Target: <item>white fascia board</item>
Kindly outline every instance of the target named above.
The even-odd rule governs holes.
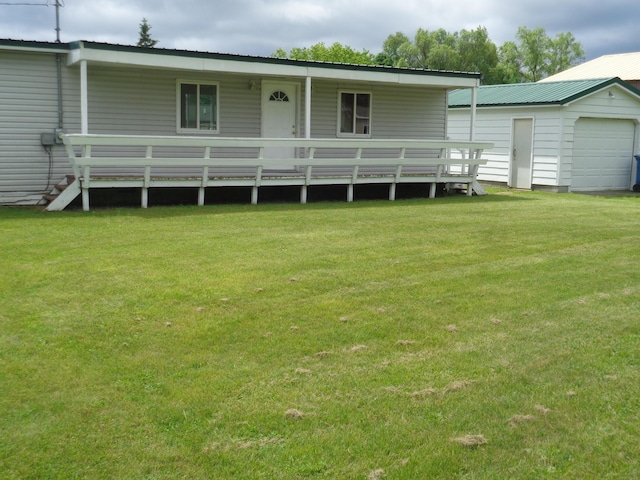
[[[21,46],[17,46],[1,45],[0,50],[13,51],[18,51],[34,53],[43,53],[66,54],[70,53],[68,49],[60,48],[47,48],[35,47]]]
[[[357,82],[395,84],[412,86],[431,86],[451,88],[463,88],[479,86],[479,79],[471,77],[458,76],[436,75],[404,74],[396,72],[385,72],[382,66],[379,71],[352,70],[342,69],[336,69],[313,67],[308,67],[308,75],[316,79],[324,79],[345,80]]]
[[[209,72],[221,72],[270,76],[279,76],[322,79],[330,79],[346,81],[424,86],[432,86],[448,88],[467,88],[479,86],[479,79],[473,77],[446,75],[436,75],[404,74],[395,72],[371,71],[341,68],[319,67],[310,67],[306,65],[293,65],[264,63],[257,61],[249,61],[194,57],[174,55],[161,55],[132,52],[101,50],[95,50],[85,47],[70,51],[67,64],[72,65],[76,64],[83,60],[104,64],[111,64],[144,67]]]

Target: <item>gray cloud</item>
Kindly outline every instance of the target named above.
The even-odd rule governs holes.
[[[484,26],[497,46],[514,39],[518,26],[543,27],[550,36],[569,31],[582,43],[589,59],[605,54],[640,50],[637,22],[640,17],[640,2],[633,0],[590,1],[586,0],[479,0],[472,2],[465,0],[280,0],[104,0],[98,1],[66,0],[61,12],[62,41],[87,40],[133,45],[137,40],[140,21],[145,16],[152,26],[152,35],[160,41],[158,47],[258,55],[268,55],[278,48],[288,49],[323,42],[327,44],[337,42],[378,53],[386,37],[400,30],[411,37],[417,29],[458,31]],[[0,38],[55,41],[55,7],[0,5]],[[30,0],[30,3],[54,3],[46,0]],[[2,3],[24,3],[19,0],[9,0]]]

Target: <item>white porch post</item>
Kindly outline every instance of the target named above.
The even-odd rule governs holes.
[[[305,139],[311,139],[311,85],[312,81],[311,76],[307,76],[305,82]],[[302,185],[300,193],[300,202],[303,204],[307,203],[307,193],[308,189],[307,185],[310,177],[312,167],[308,165],[306,174],[307,180],[304,185]],[[308,159],[312,154],[313,149],[305,148]]]
[[[306,76],[305,93],[305,138],[310,140],[311,136],[311,96],[312,80],[310,76]]]
[[[474,142],[475,138],[476,113],[477,103],[477,97],[478,85],[472,88],[471,102],[470,127],[470,136],[469,140]]]
[[[87,68],[87,60],[82,60],[80,66],[80,79],[81,101],[81,134],[88,134],[88,91]]]

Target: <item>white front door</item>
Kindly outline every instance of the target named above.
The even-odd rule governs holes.
[[[294,83],[265,81],[262,85],[262,136],[265,138],[297,138],[297,120],[298,116],[297,107],[298,85]],[[273,147],[266,148],[264,154],[265,158],[294,158],[296,149],[292,147]]]
[[[531,189],[531,179],[533,128],[533,119],[515,119],[513,126],[513,139],[511,157],[511,169],[509,186],[521,189]]]

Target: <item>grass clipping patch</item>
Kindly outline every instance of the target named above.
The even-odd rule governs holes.
[[[285,417],[291,419],[297,419],[295,420],[301,419],[304,417],[304,413],[301,411],[297,409],[290,409],[285,412]]]
[[[452,441],[461,445],[465,447],[476,447],[487,444],[488,440],[482,435],[465,435],[467,436],[452,439]]]

